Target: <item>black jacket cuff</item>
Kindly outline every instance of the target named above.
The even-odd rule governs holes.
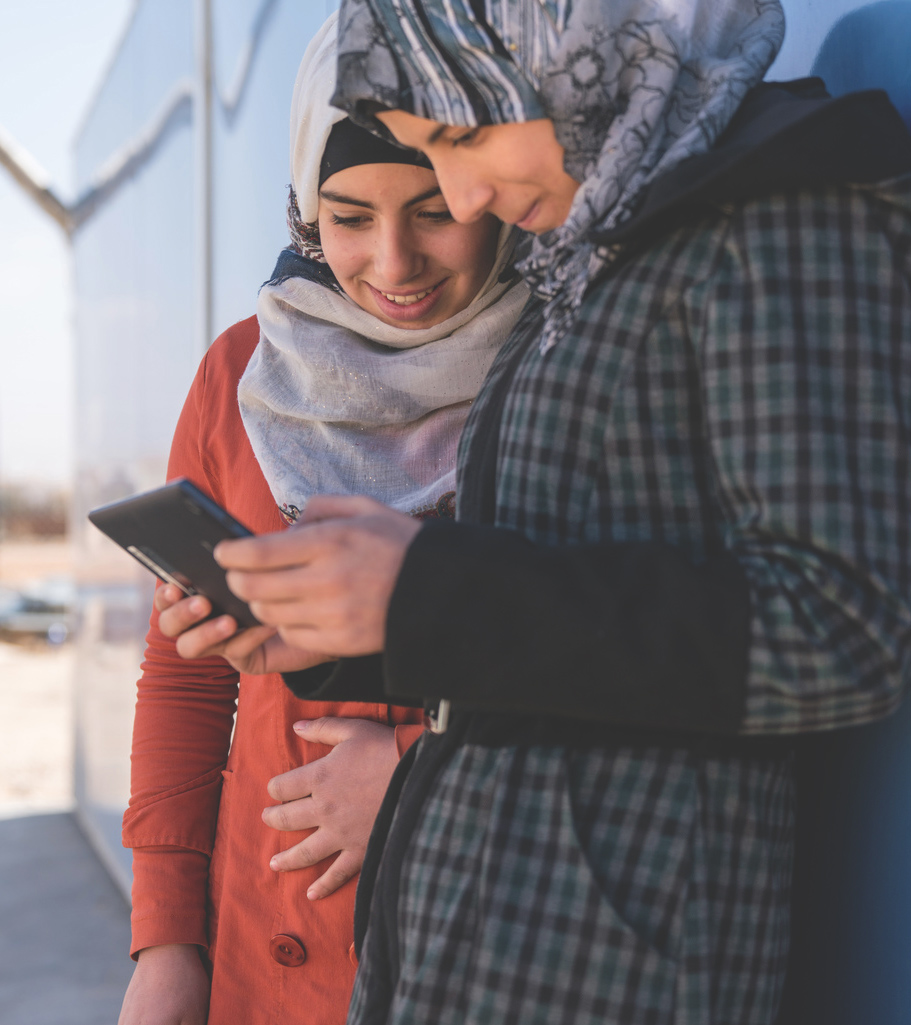
[[[381,654],[359,657],[345,658],[293,673],[283,673],[284,682],[298,698],[309,700],[387,703],[390,699],[384,688]],[[422,701],[406,698],[393,702],[402,705],[420,706]]]
[[[672,546],[657,542],[538,546],[512,530],[430,520],[410,546],[389,607],[384,671],[387,692],[415,700],[448,698],[459,707],[496,712],[551,715],[640,727],[731,734],[739,729],[745,709],[751,602],[746,575],[728,552],[693,566]]]

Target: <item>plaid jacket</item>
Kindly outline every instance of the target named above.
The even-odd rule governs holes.
[[[911,673],[911,178],[780,193],[716,209],[640,251],[620,249],[611,272],[591,290],[572,334],[542,356],[533,308],[499,357],[463,436],[461,462],[476,469],[495,447],[493,487],[478,503],[498,529],[470,525],[424,529],[406,561],[390,614],[385,681],[395,693],[451,698],[466,711],[449,737],[426,739],[402,792],[378,884],[352,1011],[353,1022],[438,1020],[480,1020],[491,1006],[504,1022],[772,1022],[786,963],[792,812],[787,758],[744,748],[740,756],[674,739],[639,738],[621,725],[673,727],[664,706],[676,707],[677,726],[698,729],[676,694],[672,662],[645,704],[616,688],[610,646],[576,659],[573,639],[600,630],[592,611],[657,600],[668,579],[661,564],[681,557],[690,569],[677,593],[676,620],[688,623],[687,580],[699,604],[698,567],[734,564],[736,577],[715,576],[716,602],[696,611],[695,631],[715,615],[717,646],[726,646],[726,596],[743,611],[742,666],[729,677],[738,702],[723,693],[724,671],[695,700],[728,709],[709,728],[735,735],[785,735],[867,722],[896,708]],[[546,746],[549,716],[564,711],[583,735],[586,705],[601,723],[601,744],[568,756]],[[509,724],[497,741],[497,711],[511,708],[542,714],[544,726],[517,745]],[[578,847],[599,881],[593,892],[572,890],[580,875],[566,870]],[[655,633],[615,639],[618,649],[662,645]],[[624,550],[650,553],[630,567],[611,558]],[[477,883],[489,877],[499,881],[478,908]],[[524,624],[526,654],[518,650],[511,620]],[[547,950],[540,966],[516,951]],[[579,934],[604,937],[579,953]],[[377,858],[364,868],[367,892]],[[709,667],[712,651],[693,650]],[[539,968],[547,985],[529,985]]]

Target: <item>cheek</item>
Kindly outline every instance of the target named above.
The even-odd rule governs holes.
[[[340,282],[356,273],[360,262],[358,241],[355,233],[321,219],[319,223],[320,229],[320,238],[322,250],[328,264]]]
[[[480,283],[486,278],[493,264],[499,227],[499,221],[488,215],[479,221],[468,225],[452,225],[449,252],[451,268]]]

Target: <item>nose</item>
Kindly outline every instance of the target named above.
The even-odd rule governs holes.
[[[455,220],[461,223],[474,223],[489,212],[493,212],[492,207],[497,191],[484,177],[471,172],[463,164],[459,167],[451,167],[435,162],[434,167],[440,187],[450,212]]]
[[[412,233],[405,224],[395,221],[384,224],[378,239],[374,257],[375,269],[382,282],[389,286],[405,285],[420,274],[424,265],[424,258]]]

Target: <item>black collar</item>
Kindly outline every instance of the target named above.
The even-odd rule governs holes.
[[[686,160],[652,184],[637,215],[610,232],[593,232],[591,238],[601,245],[655,237],[699,209],[771,194],[846,183],[873,183],[911,172],[911,135],[885,92],[878,90],[853,93],[835,99],[828,95],[820,78],[809,78],[786,83],[762,83],[748,94],[730,125],[709,152]]]
[[[301,255],[288,247],[280,252],[276,265],[271,276],[263,285],[278,285],[291,278],[301,278],[317,283],[334,291],[343,292],[328,264],[319,262]]]

